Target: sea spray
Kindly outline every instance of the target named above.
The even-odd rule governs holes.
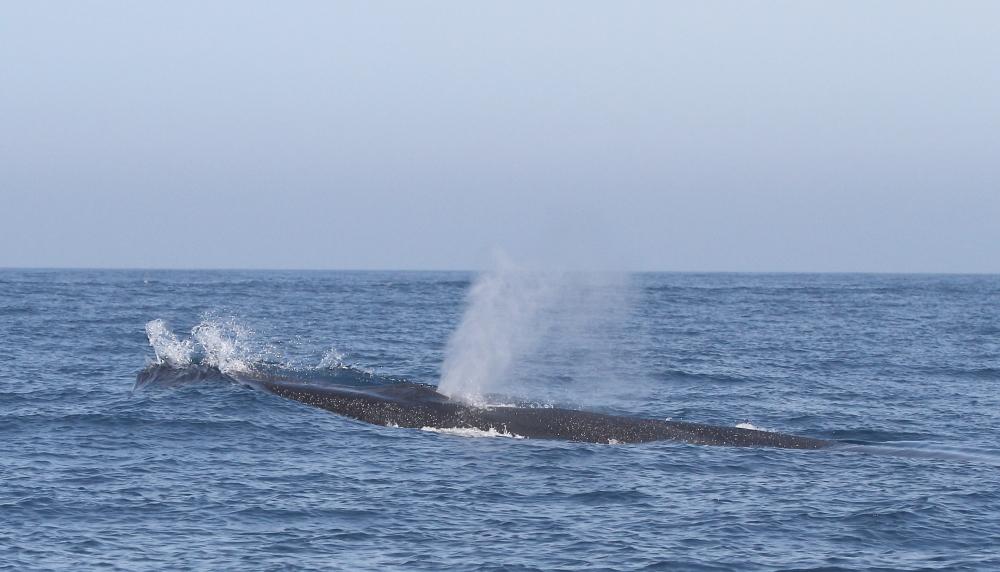
[[[326,351],[319,363],[319,367],[323,369],[338,369],[346,367],[344,361],[345,355],[336,348],[331,348]]]
[[[216,367],[223,372],[240,372],[247,371],[256,359],[250,343],[253,333],[249,328],[231,319],[227,321],[213,320],[204,320],[191,330],[192,337],[201,348],[204,353],[202,362],[208,365]]]
[[[253,331],[233,318],[226,319],[207,317],[191,329],[191,338],[182,340],[160,319],[155,319],[146,323],[145,328],[149,342],[155,353],[155,363],[185,368],[197,359],[202,364],[214,367],[225,373],[246,371],[252,368],[253,364],[275,355],[275,351],[268,345],[259,343],[255,340]]]
[[[155,363],[178,367],[183,367],[191,363],[194,348],[191,340],[181,340],[173,333],[162,319],[155,319],[146,323],[145,329],[149,342],[155,353]]]

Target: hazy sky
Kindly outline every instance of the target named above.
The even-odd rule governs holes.
[[[195,1],[0,1],[0,266],[468,269],[483,267],[495,246],[522,260],[559,266],[661,270],[1000,272],[1000,2],[851,2],[571,1],[477,2]]]

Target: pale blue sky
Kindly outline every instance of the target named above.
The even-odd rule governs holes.
[[[657,270],[1000,272],[1000,2],[665,2],[374,2],[293,1],[285,2],[39,2],[0,1],[0,266],[472,269],[484,266],[497,246],[519,260],[573,267]]]

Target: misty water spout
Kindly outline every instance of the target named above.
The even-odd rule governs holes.
[[[628,309],[628,280],[624,274],[575,272],[533,271],[518,267],[502,257],[492,270],[477,277],[467,297],[465,314],[448,341],[438,389],[443,394],[475,404],[487,404],[497,397],[511,397],[546,403],[584,400],[605,393],[616,383],[615,362],[620,356],[616,339],[626,321]]]
[[[493,270],[479,276],[468,294],[466,311],[459,325],[449,340],[438,389],[442,394],[472,402],[481,402],[487,394],[497,392],[506,381],[514,363],[532,348],[540,333],[540,312],[551,303],[558,281],[551,276],[525,271],[502,259]]]

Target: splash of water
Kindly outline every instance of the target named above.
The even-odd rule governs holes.
[[[335,348],[330,348],[324,355],[320,361],[318,367],[324,369],[340,369],[346,367],[344,361],[345,355]]]
[[[207,365],[216,367],[224,373],[233,372],[247,372],[250,368],[250,364],[257,360],[249,342],[254,332],[233,320],[226,321],[208,320],[200,323],[193,328],[191,332],[192,337],[202,349],[204,353],[202,361]]]
[[[192,328],[190,339],[181,340],[161,319],[150,320],[145,327],[149,342],[155,353],[155,363],[181,367],[191,365],[199,357],[202,364],[214,367],[225,373],[245,372],[250,370],[255,362],[258,362],[271,353],[270,347],[257,347],[253,341],[253,331],[233,319],[224,320],[215,318],[207,318]]]
[[[183,367],[191,364],[194,348],[191,340],[181,340],[172,332],[164,321],[159,318],[146,323],[145,329],[149,342],[155,353],[155,363],[169,365],[176,367]]]

